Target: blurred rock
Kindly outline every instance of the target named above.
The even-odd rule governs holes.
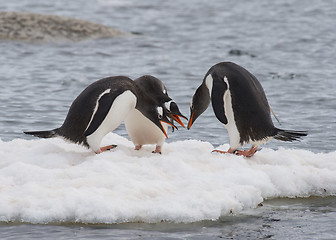
[[[93,39],[122,36],[127,34],[120,31],[114,28],[91,22],[67,17],[51,15],[23,12],[0,12],[0,39],[34,42],[48,42],[71,41],[79,41],[89,39]]]

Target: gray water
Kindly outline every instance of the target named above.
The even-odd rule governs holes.
[[[335,198],[312,198],[306,199],[278,199],[266,201],[263,206],[250,212],[246,212],[242,215],[230,216],[224,217],[216,221],[205,221],[187,224],[179,223],[157,223],[153,224],[141,223],[131,223],[104,225],[96,224],[74,224],[70,223],[41,225],[21,224],[4,224],[0,225],[1,233],[1,239],[55,239],[167,239],[172,240],[193,239],[197,239],[201,240],[206,239],[335,239],[336,210],[336,205]]]
[[[89,1],[44,1],[40,0],[0,1],[0,11],[27,11],[75,17],[115,27],[126,32],[132,32],[134,36],[76,42],[44,43],[28,43],[0,40],[0,102],[0,137],[4,142],[19,138],[31,139],[21,133],[25,130],[44,130],[61,126],[72,100],[90,83],[106,76],[125,75],[134,78],[147,74],[153,75],[164,81],[170,96],[178,103],[184,115],[189,115],[189,103],[194,92],[211,66],[222,61],[232,61],[241,65],[254,74],[262,83],[270,104],[281,122],[281,129],[308,130],[309,135],[300,142],[286,143],[272,141],[266,146],[275,149],[279,147],[307,149],[316,153],[335,151],[336,131],[336,82],[334,78],[336,74],[336,34],[335,30],[336,12],[336,1],[227,1],[217,0],[203,1],[199,0],[189,1],[178,0],[166,1],[105,0]],[[95,239],[99,238],[132,239],[253,239],[260,238],[283,239],[335,239],[336,198],[329,198],[281,199],[264,202],[264,206],[252,212],[237,216],[229,216],[214,222],[200,222],[189,224],[160,223],[156,224],[133,223],[110,225],[74,225],[70,223],[42,225],[16,224],[0,224],[1,239]],[[198,139],[211,142],[215,146],[228,142],[227,133],[209,108],[195,123],[191,131],[183,129],[170,135],[168,141]],[[123,125],[114,132],[127,136]]]

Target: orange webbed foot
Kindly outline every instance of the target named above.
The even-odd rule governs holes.
[[[100,152],[98,153],[102,153],[102,152],[111,150],[117,147],[117,145],[107,145],[109,146],[102,147],[100,148]]]
[[[155,150],[153,151],[152,152],[152,153],[156,153],[161,154],[161,150],[162,150],[161,146],[156,146]]]
[[[211,151],[214,152],[223,154],[230,153],[228,151],[216,150]]]
[[[216,152],[224,154],[227,153],[234,154],[239,156],[243,156],[249,158],[253,156],[258,149],[258,147],[257,146],[253,146],[248,150],[234,150],[230,148],[229,149],[228,151],[214,150],[211,152]]]
[[[248,150],[243,150],[245,151],[240,150],[236,150],[235,153],[236,155],[243,156],[249,158],[253,156],[256,152],[259,149],[257,148],[259,147],[253,146]]]
[[[140,150],[142,147],[142,145],[136,145],[134,149],[135,150]]]
[[[235,152],[235,150],[233,150],[230,148],[229,147],[228,151],[216,150],[211,151],[214,152],[215,152],[223,154],[229,153],[230,154],[234,154]]]

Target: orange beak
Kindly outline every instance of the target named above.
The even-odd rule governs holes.
[[[183,123],[179,117],[178,115],[173,114],[170,116],[172,116],[174,120],[180,124],[184,129],[185,127]]]
[[[164,127],[163,127],[162,123],[166,123],[173,127],[174,128],[178,129],[177,128],[177,127],[171,123],[170,122],[160,121],[160,122],[162,129],[163,132],[167,139],[168,139],[168,136],[166,132]]]
[[[192,112],[191,116],[188,123],[187,129],[189,130],[191,128],[193,121],[194,112]]]

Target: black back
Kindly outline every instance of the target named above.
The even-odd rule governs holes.
[[[271,118],[269,105],[262,87],[260,83],[254,75],[253,75],[245,69],[238,65],[230,62],[223,62],[215,65],[208,71],[207,75],[211,74],[214,80],[212,91],[212,96],[218,99],[213,104],[213,109],[218,119],[225,124],[225,116],[223,116],[223,111],[221,99],[223,99],[224,92],[223,81],[224,77],[226,77],[228,81],[232,100],[232,106],[235,120],[240,136],[240,143],[243,144],[249,142],[249,140],[261,140],[267,137],[276,135],[276,131]]]
[[[56,129],[57,134],[76,143],[82,143],[87,146],[86,135],[93,132],[97,129],[101,122],[93,122],[88,130],[88,131],[85,135],[85,131],[91,119],[93,111],[94,111],[98,97],[107,89],[111,89],[110,93],[103,96],[99,101],[103,101],[110,97],[109,103],[101,110],[105,112],[97,112],[97,114],[102,114],[107,113],[115,98],[120,94],[127,90],[132,91],[137,97],[137,89],[133,81],[127,77],[121,76],[115,76],[102,79],[95,82],[90,85],[80,93],[78,97],[74,100],[69,110],[65,120],[62,126],[58,129]],[[103,120],[105,118],[99,118]]]

